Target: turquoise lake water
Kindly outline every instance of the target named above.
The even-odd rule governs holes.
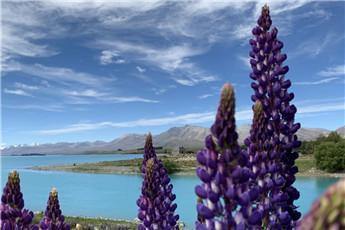
[[[117,160],[138,158],[142,155],[72,155],[68,156],[64,155],[44,156],[1,156],[1,187],[3,188],[7,180],[8,172],[15,169],[19,171],[21,180],[21,188],[24,195],[25,207],[35,211],[40,211],[45,209],[48,196],[51,187],[57,187],[59,194],[59,199],[64,215],[114,218],[119,219],[127,219],[131,220],[135,218],[137,213],[136,201],[139,196],[142,179],[136,175],[118,175],[96,174],[71,173],[67,172],[36,171],[25,169],[32,166],[53,165],[103,161],[110,160]],[[195,208],[196,198],[194,191],[194,187],[201,182],[194,176],[173,176],[172,181],[177,199],[178,208],[177,209],[181,220],[186,223],[189,228],[193,227],[196,214]],[[318,196],[324,192],[327,187],[338,180],[334,178],[298,177],[295,185],[300,192],[301,196],[297,203],[303,214],[309,209],[312,203]]]

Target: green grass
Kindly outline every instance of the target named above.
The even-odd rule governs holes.
[[[123,174],[140,173],[140,168],[142,163],[142,159],[133,159],[129,160],[108,161],[93,163],[87,163],[67,165],[53,166],[47,166],[33,167],[33,169],[44,170],[48,170],[69,171],[73,172],[96,173],[105,173],[109,174],[118,173]],[[174,156],[162,155],[158,157],[163,161],[164,166],[167,168],[169,174],[173,174],[177,173],[190,175],[195,173],[195,169],[198,165],[194,155],[189,154],[183,155]],[[315,160],[313,155],[302,155],[296,160],[296,164],[298,167],[300,172],[296,176],[326,176],[332,174],[317,169]]]
[[[133,222],[122,220],[117,220],[98,218],[76,217],[65,216],[65,222],[69,224],[70,224],[71,228],[75,230],[76,224],[78,224],[82,225],[83,229],[83,230],[96,229],[102,230],[103,229],[112,229],[117,230],[115,229],[128,230],[135,229],[137,228],[137,224],[133,221]],[[33,223],[37,224],[42,219],[43,215],[42,211],[41,213],[36,213],[34,218]]]
[[[316,168],[316,165],[314,157],[311,155],[307,155],[305,156],[301,156],[296,160],[296,164],[299,170],[299,173],[307,173],[310,169],[315,168]]]

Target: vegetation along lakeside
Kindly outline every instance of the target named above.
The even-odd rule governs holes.
[[[328,136],[322,136],[312,141],[304,141],[300,149],[300,157],[295,161],[299,169],[297,176],[317,176],[340,177],[345,177],[345,139],[335,132],[331,132]],[[40,166],[31,167],[30,169],[36,170],[57,171],[77,172],[82,173],[120,174],[140,174],[141,159],[129,159],[127,160],[106,161],[91,163],[85,163],[64,165]],[[198,166],[195,157],[196,149],[185,149],[182,151],[190,153],[168,154],[161,154],[160,158],[170,173],[180,175],[194,175],[196,167]]]

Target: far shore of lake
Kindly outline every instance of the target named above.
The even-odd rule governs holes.
[[[32,170],[47,171],[60,171],[82,173],[105,174],[134,174],[140,175],[140,167],[142,159],[138,158],[138,159],[112,161],[94,162],[96,163],[87,163],[63,165],[43,166],[37,166],[28,168]],[[171,156],[163,155],[159,157],[161,158],[166,166],[170,174],[177,175],[181,175],[190,176],[195,175],[195,170],[197,166],[197,162],[195,160],[195,156],[190,155]],[[301,156],[296,160],[296,164],[299,168],[298,177],[328,177],[345,178],[345,172],[334,173],[330,173],[319,170],[316,168],[314,160],[312,156]]]
[[[76,227],[77,223],[78,224],[82,226],[82,229],[120,229],[133,230],[137,229],[138,221],[136,220],[132,220],[112,219],[99,217],[95,218],[90,217],[74,216],[65,216],[65,222],[69,224],[72,230],[77,228]],[[35,212],[33,223],[38,224],[39,224],[40,219],[41,220],[43,216],[43,212]]]

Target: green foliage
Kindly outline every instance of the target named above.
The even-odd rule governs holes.
[[[332,142],[324,142],[316,146],[315,147],[315,155],[316,165],[318,169],[324,170],[328,172],[337,172],[344,171],[345,169],[345,140],[340,140],[342,141]]]
[[[168,172],[168,174],[176,173],[176,172],[180,171],[180,169],[177,164],[177,163],[174,162],[169,160],[165,160],[164,162],[163,160],[163,165],[164,165]]]
[[[304,141],[299,149],[300,153],[303,155],[309,155],[314,153],[314,149],[315,145],[317,145],[316,141]]]
[[[299,152],[303,155],[307,155],[314,154],[315,152],[316,147],[321,144],[327,142],[337,143],[345,140],[345,139],[340,136],[337,132],[334,131],[328,134],[330,135],[327,136],[321,136],[315,140],[313,141],[304,141],[299,149]]]
[[[320,137],[315,141],[319,143],[324,142],[334,142],[336,143],[341,141],[344,140],[337,132],[333,131],[332,132],[331,131],[327,137],[323,136]]]

